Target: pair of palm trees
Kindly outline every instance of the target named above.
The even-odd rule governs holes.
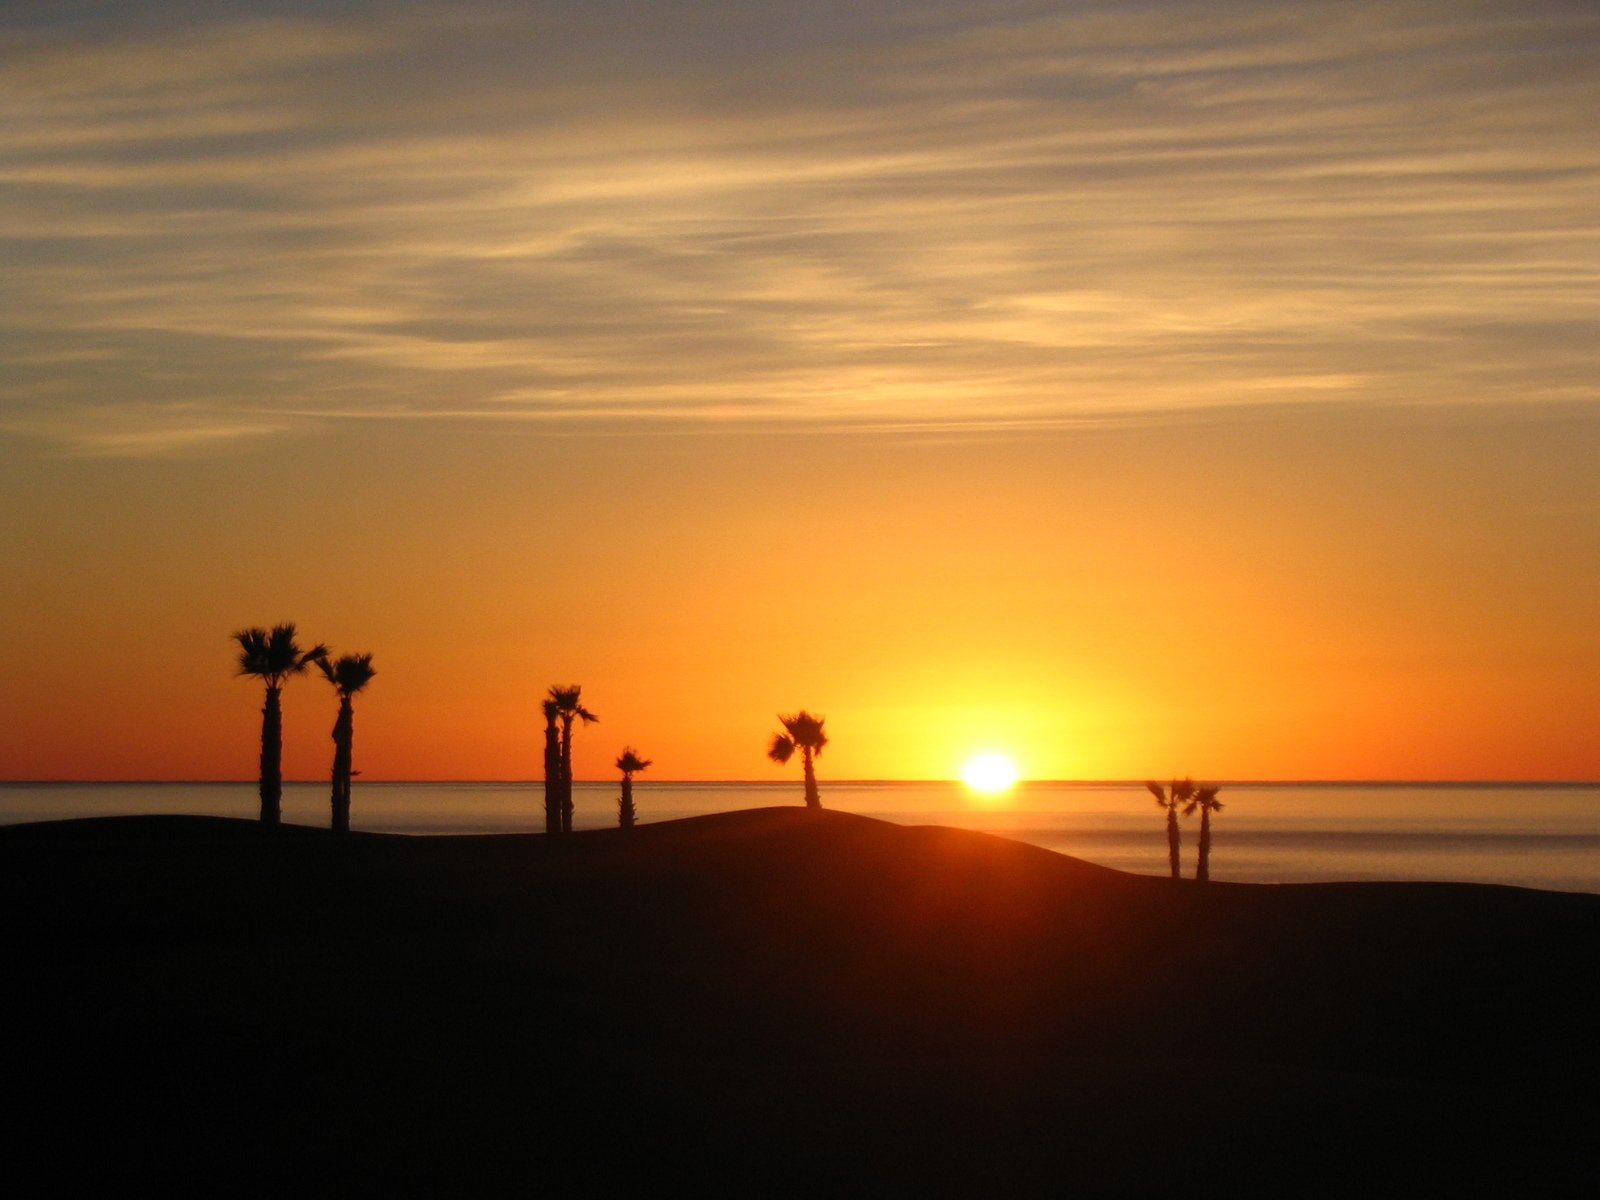
[[[820,755],[828,741],[824,728],[825,718],[802,710],[792,715],[778,715],[785,732],[772,735],[767,757],[780,764],[786,764],[798,748],[802,755],[806,807],[816,809],[821,807],[814,765],[815,758]]]
[[[237,631],[232,636],[238,647],[238,675],[261,679],[265,684],[259,774],[260,822],[274,826],[281,822],[282,687],[291,678],[304,673],[314,663],[337,691],[340,709],[332,733],[335,748],[331,777],[332,828],[338,832],[349,832],[353,742],[353,700],[373,679],[372,654],[344,655],[330,661],[330,648],[320,643],[308,649],[300,648],[294,623],[281,623],[270,629],[253,627]]]
[[[573,802],[572,787],[572,745],[574,725],[581,720],[584,724],[597,723],[599,718],[581,704],[581,685],[552,685],[541,708],[546,721],[544,757],[544,788],[546,833],[570,833],[572,829]]]
[[[1211,840],[1210,820],[1212,812],[1221,810],[1224,806],[1217,798],[1220,786],[1200,787],[1187,778],[1180,783],[1174,780],[1165,789],[1156,781],[1147,781],[1146,787],[1155,797],[1158,806],[1166,810],[1167,832],[1171,878],[1181,878],[1180,831],[1178,817],[1180,810],[1186,818],[1198,811],[1202,814],[1196,875],[1198,881],[1208,881]]]

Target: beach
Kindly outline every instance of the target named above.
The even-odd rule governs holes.
[[[1200,1186],[1300,1194],[1440,1188],[1558,1193],[1596,1177],[1600,896],[1459,884],[1203,885],[1128,874],[979,832],[897,825],[848,814],[774,807],[567,836],[352,836],[205,817],[127,817],[0,828],[0,885],[11,975],[3,1070],[21,1107],[9,1173],[44,1166],[62,1191],[106,1178],[270,1191],[288,1188],[686,1186],[749,1194],[1121,1192]]]
[[[1453,881],[1600,893],[1600,783],[1227,782],[1211,860],[1212,878],[1233,882]],[[1167,874],[1167,850],[1162,818],[1142,782],[1024,781],[1002,796],[978,796],[961,783],[946,781],[828,781],[823,788],[827,808],[909,825],[934,824],[993,833],[1136,874]],[[435,834],[531,833],[543,829],[540,781],[362,782],[354,789],[353,828],[374,833]],[[147,814],[253,817],[259,808],[256,783],[0,783],[0,824],[81,817]],[[636,785],[639,821],[649,823],[796,802],[799,788],[788,781],[644,781]],[[617,782],[575,782],[575,829],[604,829],[617,825]],[[329,783],[319,780],[284,785],[284,818],[294,824],[329,824]],[[1183,821],[1185,874],[1193,874],[1198,831],[1194,819]]]

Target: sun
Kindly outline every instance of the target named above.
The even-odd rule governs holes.
[[[966,762],[962,770],[962,778],[966,785],[974,791],[986,795],[995,795],[1011,790],[1018,778],[1018,771],[1011,759],[999,753],[987,752],[975,756]]]

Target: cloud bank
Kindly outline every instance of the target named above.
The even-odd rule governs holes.
[[[878,428],[1048,425],[1227,405],[1553,403],[1600,400],[1600,138],[1600,11],[1583,3],[1464,3],[740,4],[573,0],[526,9],[509,5],[21,5],[0,47],[0,431],[94,453],[139,455],[229,443],[329,420],[518,419],[562,429],[709,428],[784,422]]]

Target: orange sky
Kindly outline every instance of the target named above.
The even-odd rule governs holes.
[[[1106,5],[1051,15],[1000,3],[941,21],[896,3],[820,18],[804,5],[751,4],[735,26],[683,13],[617,37],[600,2],[545,27],[507,4],[372,6],[360,17],[309,16],[290,3],[135,21],[116,12],[59,28],[42,7],[1,69],[0,234],[9,246],[0,345],[0,779],[252,778],[260,689],[231,675],[230,630],[287,619],[341,651],[372,651],[379,675],[357,706],[356,764],[367,779],[536,777],[543,689],[576,681],[603,722],[577,736],[578,775],[602,778],[624,743],[656,760],[652,778],[786,778],[761,753],[778,711],[806,707],[829,719],[823,778],[951,778],[973,751],[1005,750],[1031,778],[1600,778],[1600,349],[1600,235],[1593,220],[1600,16],[1579,5],[1399,4],[1355,19],[1342,7]],[[336,703],[320,677],[287,689],[285,773],[323,775]]]

